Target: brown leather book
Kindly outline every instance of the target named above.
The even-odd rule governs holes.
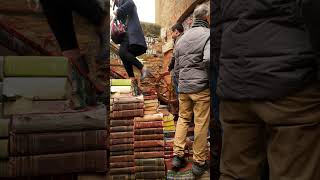
[[[121,118],[136,117],[140,117],[144,115],[144,110],[142,109],[137,109],[133,110],[127,110],[117,111],[113,111],[110,115],[111,118]]]
[[[165,166],[165,162],[164,158],[154,158],[152,159],[135,159],[134,161],[136,166]]]
[[[135,132],[134,130],[135,135],[143,135],[158,134],[163,134],[163,128],[147,128],[145,129],[135,129]]]
[[[110,132],[126,132],[133,131],[133,126],[119,126],[115,127],[110,127]]]
[[[134,144],[120,144],[118,145],[114,145],[110,146],[110,151],[114,152],[117,151],[125,151],[134,150]]]
[[[9,173],[10,177],[33,176],[39,176],[52,175],[72,173],[83,173],[106,172],[107,168],[107,151],[88,151],[86,152],[78,152],[59,154],[40,155],[34,156],[12,157],[9,158]]]
[[[80,174],[78,175],[76,180],[107,180],[106,174]],[[69,179],[67,180],[72,180],[70,179]]]
[[[120,104],[114,104],[112,108],[113,111],[130,110],[137,109],[143,109],[144,105],[144,103],[140,102],[142,103],[136,103]]]
[[[128,174],[134,174],[135,172],[135,168],[133,167],[127,167],[123,168],[111,168],[109,172],[111,175],[115,175]]]
[[[142,159],[157,158],[164,158],[164,151],[159,151],[155,152],[135,152],[134,155],[136,159]]]
[[[135,175],[136,179],[148,179],[161,178],[165,178],[166,176],[166,172],[164,171],[152,171],[148,172],[136,172]]]
[[[162,140],[164,139],[164,135],[162,134],[152,134],[150,135],[134,135],[134,140],[136,141],[151,140]]]
[[[117,156],[130,155],[134,155],[134,151],[133,150],[130,150],[126,151],[118,151],[110,152],[110,155],[113,156]]]
[[[125,162],[134,162],[134,155],[125,155],[121,156],[110,156],[110,163]]]
[[[163,122],[161,121],[155,121],[151,122],[135,122],[134,125],[135,129],[139,129],[150,128],[159,128],[163,127]]]
[[[10,134],[10,156],[25,156],[29,155],[50,154],[54,154],[72,152],[86,151],[95,150],[104,150],[107,148],[106,143],[108,134],[106,130],[99,130],[95,131],[72,132],[56,133],[31,134]]]
[[[165,166],[136,166],[135,168],[135,172],[141,172],[156,171],[165,171]]]
[[[124,174],[120,175],[114,175],[108,176],[107,180],[136,180],[135,177],[135,175],[133,174]]]
[[[146,101],[147,100],[153,100],[158,99],[158,96],[156,95],[151,95],[149,96],[144,96],[144,100]]]
[[[114,145],[125,144],[133,144],[134,143],[134,139],[132,138],[123,138],[121,139],[110,139],[110,145]]]
[[[110,133],[110,139],[114,139],[129,138],[133,138],[134,136],[134,132],[117,132],[113,133]]]
[[[134,147],[137,148],[153,147],[164,147],[164,141],[162,140],[148,140],[146,141],[135,141],[134,143]]]
[[[134,151],[137,152],[144,152],[159,151],[164,151],[164,148],[162,147],[152,147],[150,148],[135,148]]]
[[[114,97],[113,100],[113,104],[121,104],[136,103],[143,103],[144,101],[143,96],[138,96],[140,97]]]
[[[127,120],[110,120],[110,125],[111,127],[124,126],[130,126],[134,125],[134,122],[132,118],[131,120],[129,119]]]
[[[152,114],[150,115],[144,115],[144,117],[135,117],[134,120],[135,122],[142,121],[147,121],[145,122],[154,121],[163,121],[163,115],[161,114]]]
[[[121,168],[130,167],[134,167],[135,166],[134,162],[119,162],[115,163],[110,163],[110,168]]]

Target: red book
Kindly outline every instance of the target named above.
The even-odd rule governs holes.
[[[163,127],[163,122],[161,121],[155,121],[151,122],[135,122],[134,125],[135,129],[139,129],[150,128],[159,128]]]
[[[152,147],[164,147],[164,141],[162,140],[149,140],[147,141],[135,141],[134,143],[134,147],[137,148]]]

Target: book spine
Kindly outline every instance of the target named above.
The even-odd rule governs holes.
[[[136,172],[141,172],[156,171],[165,171],[165,166],[136,166],[135,169]]]
[[[125,151],[134,150],[134,145],[132,144],[122,144],[118,145],[113,145],[110,147],[110,151],[114,152],[115,151]]]
[[[135,141],[134,143],[134,147],[137,148],[152,147],[164,147],[164,141],[162,140],[150,140],[148,141]]]
[[[135,129],[151,128],[156,128],[163,127],[163,122],[161,121],[156,121],[154,122],[135,122],[134,125]]]
[[[134,155],[134,151],[130,150],[128,151],[120,151],[110,152],[110,155],[113,156],[117,156],[130,155]]]
[[[137,135],[143,135],[158,134],[163,134],[163,128],[150,128],[146,129],[135,129],[134,133]]]
[[[134,155],[136,159],[142,159],[157,158],[164,158],[164,152],[159,151],[157,152],[135,152]]]
[[[134,174],[135,172],[135,168],[133,167],[127,167],[123,168],[111,168],[109,172],[111,175],[115,175],[128,174]]]
[[[134,151],[137,152],[144,152],[159,151],[164,151],[164,148],[162,147],[153,147],[151,148],[135,148]]]
[[[162,140],[164,139],[164,135],[162,134],[154,134],[152,135],[135,135],[134,138],[136,141],[151,140]]]
[[[144,105],[143,103],[133,103],[129,104],[117,104],[113,105],[113,110],[115,111],[130,110],[139,109],[143,109]]]
[[[144,113],[143,109],[137,109],[133,110],[129,110],[117,111],[113,111],[111,114],[111,118],[119,118],[132,117],[143,116],[144,114]]]
[[[135,177],[138,179],[143,179],[158,178],[165,178],[166,174],[165,171],[152,171],[148,172],[137,172],[135,173]]]
[[[116,127],[110,127],[110,132],[124,132],[133,131],[133,126],[120,126]]]
[[[154,158],[150,159],[135,159],[134,161],[136,166],[164,166],[165,164],[165,162],[163,158]]]
[[[110,120],[110,125],[111,127],[124,126],[132,126],[134,125],[134,121],[132,120]]]
[[[109,176],[107,180],[136,180],[135,175],[133,174],[127,174],[125,175],[115,175]]]
[[[110,133],[110,139],[114,139],[127,138],[133,138],[134,137],[134,133],[132,132],[117,132],[115,133]]]
[[[134,139],[132,138],[124,138],[122,139],[110,139],[110,145],[114,145],[125,144],[133,144],[134,143]]]
[[[134,167],[134,165],[135,167],[134,162],[119,162],[117,163],[110,163],[110,168],[121,168],[130,167]]]
[[[124,155],[122,156],[110,156],[110,163],[126,162],[133,162],[134,160],[134,155]]]

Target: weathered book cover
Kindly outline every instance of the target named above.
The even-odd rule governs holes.
[[[118,145],[114,145],[110,146],[110,151],[112,152],[121,151],[125,151],[134,150],[134,144],[120,144]]]
[[[144,110],[142,109],[137,109],[133,110],[127,110],[117,111],[113,111],[110,116],[112,118],[120,118],[135,117],[140,117],[144,115]]]
[[[129,138],[133,138],[134,136],[134,132],[113,132],[115,133],[110,133],[110,139],[114,139]]]
[[[122,98],[114,97],[113,102],[113,104],[122,104],[135,103],[139,103],[144,102],[143,96],[139,96],[137,97],[134,96],[130,97]]]
[[[111,168],[109,172],[111,175],[115,175],[130,174],[134,174],[135,172],[135,168],[133,167],[127,167],[123,168]]]
[[[8,138],[9,136],[9,124],[10,120],[8,119],[0,119],[0,138]]]
[[[158,134],[163,134],[163,128],[149,128],[145,129],[135,129],[134,133],[137,135],[143,135]]]
[[[162,140],[148,140],[146,141],[135,141],[134,143],[134,147],[137,148],[152,147],[164,147],[164,141]]]
[[[164,178],[166,176],[166,172],[164,171],[150,171],[148,172],[137,172],[135,173],[135,177],[138,179],[149,179],[160,178]]]
[[[114,145],[125,144],[133,144],[134,143],[134,139],[132,138],[122,138],[120,139],[110,139],[110,145]]]
[[[83,112],[75,113],[52,114],[48,115],[39,114],[25,115],[17,115],[13,117],[11,125],[11,129],[12,133],[22,134],[31,133],[43,133],[50,132],[73,131],[96,130],[106,130],[106,112],[105,108],[100,108],[100,109]]]
[[[112,111],[130,110],[137,109],[142,109],[144,108],[144,104],[142,103],[129,103],[127,104],[114,104],[112,109],[114,110]]]
[[[8,157],[9,142],[8,139],[0,139],[0,160],[7,159]]]
[[[110,156],[110,163],[126,162],[134,162],[134,155],[125,155],[121,156]]]
[[[134,161],[136,166],[165,166],[165,162],[164,158],[154,158],[152,159],[135,159]]]
[[[5,77],[66,77],[67,75],[68,60],[67,59],[63,57],[47,56],[6,56],[4,60],[4,73]]]
[[[135,169],[136,172],[141,172],[156,171],[165,171],[165,166],[136,166]]]
[[[30,176],[36,176],[51,175],[73,173],[81,173],[106,172],[107,169],[106,164],[107,160],[106,155],[107,155],[106,151],[88,151],[86,152],[78,152],[59,154],[54,154],[33,156],[13,157],[9,157],[9,174],[11,177]]]
[[[116,163],[110,163],[110,168],[121,168],[130,167],[134,167],[135,166],[134,162],[120,162]]]
[[[173,125],[171,126],[167,126],[163,127],[164,131],[175,131],[175,126]]]
[[[136,141],[151,140],[162,140],[164,139],[164,135],[162,134],[152,134],[150,135],[135,135],[134,138]]]
[[[111,79],[110,81],[110,85],[113,86],[131,86],[131,79]]]
[[[117,156],[130,155],[134,155],[134,151],[133,150],[130,150],[126,151],[118,151],[110,152],[110,155],[113,156]]]
[[[110,127],[110,132],[128,132],[133,131],[134,127],[133,129],[133,126],[119,126],[115,127]]]
[[[107,149],[106,143],[108,134],[106,130],[99,130],[95,131],[70,132],[56,133],[52,133],[30,134],[10,134],[10,156],[25,156],[29,155],[50,154],[54,154],[63,153],[84,151],[95,150],[103,150]]]
[[[162,121],[163,115],[164,114],[153,114],[151,115],[144,115],[144,117],[136,117],[135,116],[134,121],[138,122],[139,120],[139,122],[142,121]]]
[[[109,176],[107,180],[135,180],[135,175],[133,174],[125,174],[123,175],[113,175]]]
[[[134,123],[133,119],[129,119],[127,120],[110,120],[110,125],[111,127],[124,126],[130,126],[134,125]]]
[[[156,106],[151,106],[149,107],[144,107],[144,110],[147,111],[157,111],[158,107]]]
[[[164,148],[162,147],[152,147],[150,148],[135,148],[134,151],[137,152],[144,152],[159,151],[164,151]]]
[[[151,128],[158,128],[163,127],[163,122],[161,121],[154,121],[152,122],[135,122],[134,125],[135,129]]]
[[[156,95],[151,95],[149,96],[144,96],[144,100],[146,101],[147,100],[153,100],[158,99],[158,96]]]
[[[153,111],[144,111],[144,115],[148,115],[157,114],[159,112],[155,110],[151,110]]]
[[[6,97],[11,98],[22,97],[33,100],[62,100],[67,99],[67,94],[69,87],[67,80],[67,78],[59,78],[37,77],[10,77],[8,78],[4,78],[3,95]]]
[[[135,152],[134,155],[136,159],[142,159],[157,158],[164,158],[164,151],[159,151],[155,152],[156,151],[152,152]]]
[[[145,106],[146,104],[150,104],[159,103],[158,99],[155,99],[151,100],[145,100],[144,102]]]

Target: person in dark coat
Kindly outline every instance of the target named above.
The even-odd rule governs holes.
[[[114,5],[118,7],[114,14],[116,18],[127,24],[127,31],[121,42],[120,47],[119,54],[128,75],[131,79],[135,79],[133,70],[133,66],[137,67],[141,72],[141,79],[143,79],[150,74],[149,70],[145,67],[143,65],[136,57],[141,55],[145,53],[147,49],[147,45],[145,39],[138,15],[136,6],[133,0],[113,0]]]
[[[269,169],[269,178],[276,180],[316,180],[320,179],[319,167],[320,163],[320,81],[319,37],[319,31],[315,34],[318,23],[320,4],[318,0],[288,0],[284,1],[266,0],[237,1],[231,0],[214,0],[211,5],[213,13],[212,35],[213,39],[211,48],[213,67],[218,67],[219,71],[217,86],[217,93],[220,98],[220,115],[223,127],[223,137],[220,169],[221,173],[220,180],[234,180],[238,179],[253,180],[259,180],[265,169]]]

